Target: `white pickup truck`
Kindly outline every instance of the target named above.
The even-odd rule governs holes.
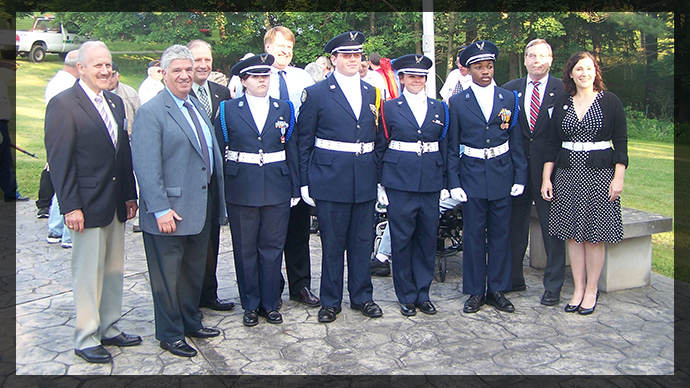
[[[16,48],[18,56],[28,56],[29,60],[33,62],[40,62],[44,61],[46,53],[58,53],[62,59],[70,51],[79,48],[84,41],[88,40],[88,37],[78,35],[79,29],[77,25],[71,22],[62,22],[55,21],[53,17],[34,17],[33,27],[27,31],[16,31]]]

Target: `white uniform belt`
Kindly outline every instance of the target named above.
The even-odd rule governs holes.
[[[419,156],[423,153],[435,152],[439,152],[439,147],[438,142],[405,142],[394,140],[392,140],[389,145],[389,148],[395,150],[407,152],[416,152]]]
[[[258,154],[234,151],[230,150],[226,150],[225,156],[227,161],[231,161],[240,163],[255,164],[261,166],[265,164],[278,162],[286,160],[286,154],[284,150],[276,152],[268,153],[263,153],[263,150],[259,150]]]
[[[509,142],[506,142],[498,146],[489,148],[473,148],[466,145],[464,147],[464,154],[470,157],[482,159],[490,159],[504,154],[509,151]]]
[[[354,143],[335,141],[317,138],[315,140],[315,147],[328,150],[344,152],[349,152],[358,154],[362,154],[372,152],[374,149],[374,142],[362,143],[360,142]]]
[[[562,148],[567,149],[571,151],[584,151],[603,150],[607,149],[612,148],[611,141],[587,142],[576,142],[562,141]]]

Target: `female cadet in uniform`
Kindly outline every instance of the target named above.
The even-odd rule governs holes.
[[[446,133],[448,121],[447,108],[444,103],[427,97],[425,87],[428,70],[433,64],[427,56],[410,54],[402,56],[393,62],[393,68],[398,72],[403,91],[401,96],[384,104],[382,118],[383,129],[389,142],[382,163],[381,182],[378,187],[378,202],[387,206],[392,248],[392,269],[395,291],[401,306],[401,313],[406,316],[416,315],[416,307],[425,314],[436,314],[436,309],[429,299],[429,290],[435,267],[436,233],[438,222],[439,192],[446,187],[444,176],[447,145]]]
[[[599,293],[597,286],[605,256],[605,242],[616,243],[623,239],[623,232],[620,203],[620,195],[623,189],[625,171],[628,164],[626,119],[622,103],[618,97],[605,89],[598,64],[591,53],[580,52],[573,55],[564,66],[563,83],[566,93],[555,100],[549,136],[549,148],[546,154],[541,192],[544,200],[553,201],[549,223],[549,233],[568,242],[568,250],[575,288],[571,300],[565,307],[566,312],[588,315],[594,312]],[[553,185],[550,178],[555,165],[556,170]]]
[[[268,323],[279,324],[283,321],[279,311],[281,266],[282,252],[286,237],[290,208],[299,201],[298,171],[296,142],[291,137],[294,124],[294,110],[289,102],[270,98],[267,94],[270,76],[270,67],[274,60],[271,54],[260,54],[244,60],[232,67],[231,73],[240,77],[245,93],[241,98],[226,101],[221,104],[215,128],[220,147],[224,150],[224,162],[226,203],[233,244],[234,259],[241,303],[244,310],[243,323],[246,327],[258,324],[258,315],[265,317]]]

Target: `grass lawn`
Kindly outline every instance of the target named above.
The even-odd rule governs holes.
[[[45,112],[44,90],[47,83],[63,65],[57,56],[48,56],[45,62],[36,64],[24,59],[18,59],[16,99],[17,107],[17,135],[15,144],[37,154],[38,160],[17,152],[17,178],[20,192],[36,200],[40,175],[46,160],[46,156],[43,141],[43,120]],[[630,166],[626,172],[625,187],[622,197],[622,206],[629,207],[669,216],[674,216],[674,144],[650,141],[630,140],[629,145]],[[674,274],[674,231],[653,235],[653,271],[669,277],[679,276],[687,282],[690,277],[690,267],[676,267],[683,272]],[[147,65],[150,60],[159,58],[159,54],[141,54],[139,55],[114,55],[113,60],[120,66],[121,81],[137,89],[145,77]],[[690,240],[685,245],[690,246]]]

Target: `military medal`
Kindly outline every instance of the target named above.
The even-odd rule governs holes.
[[[288,127],[288,123],[284,121],[282,117],[279,118],[281,119],[275,122],[275,127],[279,129],[280,129],[281,134],[281,138],[280,140],[282,144],[284,144],[286,140],[285,134]]]
[[[504,130],[509,128],[509,126],[511,115],[511,111],[505,108],[502,108],[498,115],[501,118],[502,122],[500,126]]]

